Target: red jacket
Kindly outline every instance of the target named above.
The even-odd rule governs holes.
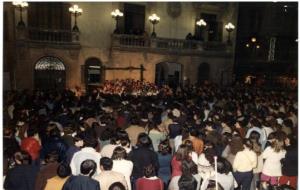
[[[36,160],[39,156],[41,148],[41,147],[39,143],[36,139],[32,137],[27,137],[29,138],[24,138],[21,142],[21,150],[25,151],[31,156],[32,160]]]

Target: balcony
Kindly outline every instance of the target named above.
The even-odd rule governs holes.
[[[173,39],[167,38],[146,38],[142,36],[130,35],[118,35],[112,34],[112,48],[117,50],[134,51],[144,51],[158,53],[176,53],[192,55],[193,54],[221,54],[228,55],[232,53],[231,46],[229,46],[225,43],[219,42],[204,42],[192,40]]]
[[[79,40],[79,33],[73,32],[70,30],[55,30],[36,28],[32,28],[28,27],[30,28],[18,28],[17,31],[17,37],[19,44],[23,44],[25,42],[29,44],[29,46],[33,47],[48,46],[58,48],[66,48],[70,49],[74,48],[76,49],[80,47]]]

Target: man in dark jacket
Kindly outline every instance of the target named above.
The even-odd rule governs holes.
[[[148,135],[144,133],[140,133],[138,137],[137,148],[133,150],[129,153],[128,157],[133,163],[133,169],[131,179],[133,190],[135,189],[135,181],[139,178],[144,176],[143,172],[145,167],[151,164],[155,167],[155,171],[158,171],[159,167],[158,156],[151,148],[152,144],[151,140]]]
[[[82,162],[80,168],[80,175],[76,176],[71,176],[65,183],[62,190],[100,190],[100,187],[99,182],[91,178],[94,174],[95,174],[97,165],[96,165],[95,161],[89,159]]]
[[[59,162],[64,160],[65,158],[65,154],[68,148],[64,141],[63,140],[60,135],[59,129],[57,128],[55,128],[50,131],[50,136],[48,140],[48,141],[43,144],[42,149],[40,154],[40,158],[43,160],[45,156],[51,152],[57,152],[59,157],[58,160]]]
[[[34,188],[36,177],[38,172],[38,168],[36,165],[32,165],[31,162],[31,157],[28,153],[21,151],[23,152],[16,152],[14,155],[14,160],[16,164],[16,166],[8,171],[4,183],[4,189],[7,190],[33,190]]]

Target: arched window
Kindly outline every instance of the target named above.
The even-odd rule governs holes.
[[[44,90],[55,89],[59,89],[61,90],[65,88],[66,76],[65,70],[65,66],[62,61],[58,58],[57,57],[47,56],[48,57],[43,57],[36,62],[34,69],[35,69],[35,73],[34,77],[35,81],[35,88],[38,89]]]
[[[57,59],[59,58],[53,57],[44,57],[42,58],[37,62],[35,66],[35,70],[58,70],[62,71],[65,70],[65,67],[61,60]]]

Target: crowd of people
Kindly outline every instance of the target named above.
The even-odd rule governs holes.
[[[172,90],[166,85],[159,87],[152,83],[144,81],[140,81],[131,79],[119,80],[121,79],[117,79],[115,80],[106,80],[98,89],[100,93],[105,94],[115,94],[122,95],[143,96],[155,96],[160,94],[167,95],[172,95]]]
[[[4,189],[9,190],[148,190],[204,190],[208,189],[229,190],[240,189],[244,190],[269,189],[297,189],[298,161],[298,149],[297,145],[298,123],[297,114],[298,110],[297,91],[272,91],[241,84],[223,88],[210,84],[183,88],[175,93],[163,96],[158,93],[143,95],[137,91],[144,89],[152,89],[156,92],[163,90],[148,83],[126,80],[107,81],[101,89],[88,92],[78,97],[71,90],[47,92],[37,91],[8,92],[4,97],[3,153],[4,157]],[[130,93],[124,93],[130,85]]]

